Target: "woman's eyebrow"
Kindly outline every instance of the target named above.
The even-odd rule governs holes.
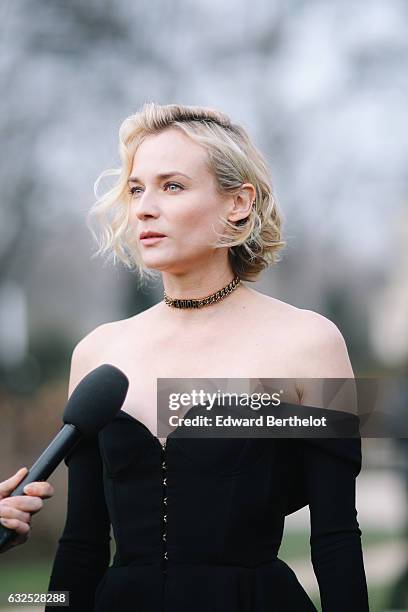
[[[161,173],[156,176],[156,178],[160,180],[169,178],[173,176],[180,175],[192,180],[190,176],[187,175],[182,172],[176,171],[168,171],[170,172]],[[135,182],[139,183],[143,181],[137,177],[133,176],[134,177],[129,177],[128,182],[129,183]]]

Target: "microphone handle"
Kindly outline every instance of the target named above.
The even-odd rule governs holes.
[[[64,424],[58,433],[30,469],[25,478],[19,484],[9,497],[20,495],[25,495],[24,488],[27,484],[34,482],[47,480],[50,475],[64,459],[67,455],[77,444],[83,436],[77,428],[71,424]],[[16,536],[16,530],[8,528],[0,524],[0,554],[5,546]]]

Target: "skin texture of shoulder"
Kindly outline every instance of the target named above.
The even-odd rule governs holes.
[[[303,358],[302,375],[306,377],[332,378],[341,377],[351,378],[354,376],[346,344],[344,338],[339,329],[334,322],[320,314],[313,311],[300,309],[298,315],[300,336],[299,334],[299,350]]]
[[[106,323],[100,325],[83,337],[76,345],[72,353],[68,398],[82,378],[97,366],[96,361],[96,356],[102,353],[103,348],[115,332],[115,328],[116,322]]]
[[[300,403],[306,406],[315,406],[356,413],[356,400],[354,380],[354,374],[344,337],[334,322],[320,314],[309,310],[300,310],[298,316],[298,370],[297,375],[300,379],[297,386],[301,389]],[[342,380],[329,382],[325,379],[344,379]]]
[[[280,325],[288,330],[286,338],[287,347],[290,347],[292,377],[296,379],[295,386],[298,393],[299,403],[306,406],[315,406],[356,412],[355,388],[353,383],[354,375],[345,340],[340,330],[334,322],[317,312],[311,310],[299,308],[287,303],[265,295],[265,310],[269,310],[271,321],[278,320]],[[341,386],[341,381],[327,384],[326,379],[348,379],[345,384]]]

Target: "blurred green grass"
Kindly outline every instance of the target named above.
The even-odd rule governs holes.
[[[47,591],[53,560],[41,559],[34,561],[27,561],[21,560],[11,563],[7,563],[6,558],[6,552],[0,562],[0,590],[3,595],[5,591],[10,593],[17,592],[35,592],[39,593]],[[2,600],[0,605],[4,605]]]
[[[284,534],[278,556],[286,561],[299,558],[310,559],[310,553],[309,532],[299,531],[286,531]],[[362,543],[363,551],[372,545],[399,540],[405,540],[405,535],[403,532],[386,530],[382,531],[374,530],[364,530],[362,537]]]

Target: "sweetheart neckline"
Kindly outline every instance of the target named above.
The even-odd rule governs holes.
[[[165,445],[160,441],[159,437],[154,434],[153,433],[149,427],[143,422],[139,420],[139,419],[128,412],[122,409],[120,409],[116,415],[117,416],[120,414],[124,415],[128,417],[136,423],[143,427],[150,435],[153,439],[159,443],[162,449]],[[165,437],[165,443],[167,444],[170,433],[169,436]]]
[[[170,437],[179,427],[177,427],[165,437],[165,441],[163,444],[160,440],[158,436],[156,436],[144,422],[139,420],[139,419],[121,408],[115,416],[115,418],[121,414],[129,418],[148,432],[150,436],[155,442],[159,444],[161,449],[164,450],[165,446],[169,443]],[[346,414],[354,420],[357,420],[358,424],[360,421],[358,415],[344,411],[333,410],[331,411],[338,414],[341,413]],[[288,402],[281,402],[281,406],[283,404],[291,406],[300,407],[296,404],[292,404]],[[308,406],[304,406],[304,408],[309,408],[320,409],[322,408]]]

